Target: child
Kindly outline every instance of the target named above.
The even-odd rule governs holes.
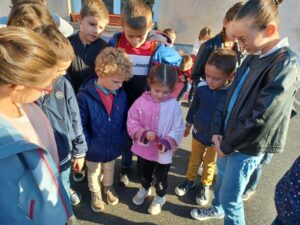
[[[241,61],[241,53],[237,44],[233,41],[230,33],[228,29],[234,18],[244,3],[240,2],[235,4],[227,11],[223,21],[223,29],[221,32],[211,39],[202,44],[199,50],[195,61],[193,70],[191,76],[192,82],[192,88],[190,91],[189,100],[192,101],[194,93],[201,79],[205,79],[205,68],[206,62],[210,54],[215,50],[221,47],[229,48],[235,51],[237,55],[238,65]]]
[[[72,25],[67,22],[67,21],[63,19],[56,13],[51,13],[50,17],[51,16],[52,17],[60,32],[66,37],[71,36],[69,35],[73,34],[73,29]],[[11,0],[11,2],[12,8],[13,8],[18,5],[25,4],[38,4],[45,8],[45,6],[47,2],[46,0]],[[0,18],[0,27],[7,24],[9,19],[7,16]],[[34,11],[30,12],[34,14],[36,12]]]
[[[218,174],[215,190],[215,198],[210,208],[193,209],[191,213],[193,218],[200,220],[225,217],[225,224],[234,224],[245,225],[242,196],[251,174],[261,161],[265,153],[278,153],[283,151],[286,138],[295,94],[299,84],[299,66],[297,62],[297,56],[289,49],[287,39],[280,39],[278,27],[279,22],[278,9],[281,0],[248,0],[233,20],[232,32],[242,46],[249,54],[240,67],[228,93],[222,117],[214,120],[213,141],[219,157],[217,162]],[[253,55],[259,51],[260,55]]]
[[[219,102],[224,101],[227,93],[230,82],[234,78],[236,63],[236,55],[232,50],[221,48],[213,52],[208,59],[205,68],[206,80],[200,83],[196,91],[193,101],[186,118],[186,124],[185,137],[189,135],[191,127],[194,126],[193,130],[192,149],[189,161],[188,168],[186,175],[186,180],[181,184],[176,187],[175,192],[177,195],[182,196],[186,194],[191,188],[195,186],[195,182],[200,164],[202,164],[203,169],[200,186],[198,193],[196,196],[196,202],[201,206],[206,205],[209,201],[209,188],[212,184],[216,163],[217,154],[211,141],[212,135],[211,125],[213,116]]]
[[[152,19],[152,11],[143,0],[129,0],[123,5],[121,16],[121,20],[123,31],[124,32],[115,34],[113,38],[109,41],[109,45],[119,48],[123,48],[128,55],[133,65],[132,71],[133,73],[133,78],[129,81],[124,83],[124,87],[128,97],[128,103],[130,107],[136,99],[141,96],[146,89],[147,85],[147,75],[152,65],[162,63],[170,64],[174,66],[179,67],[182,61],[182,58],[177,51],[173,49],[161,42],[155,41],[154,33],[150,42],[147,38],[153,26]],[[132,156],[129,145],[122,154],[122,169],[120,179],[120,183],[125,186],[127,186],[129,182],[128,176],[127,176],[131,169],[132,163]],[[157,39],[160,39],[156,33]]]
[[[176,36],[177,34],[175,30],[171,28],[167,28],[163,30],[163,33],[169,37],[171,41],[171,46],[174,47],[175,39],[176,41]]]
[[[89,76],[95,76],[95,60],[97,56],[107,45],[105,41],[100,38],[100,34],[105,28],[108,23],[109,19],[108,15],[108,11],[104,3],[100,0],[86,0],[83,4],[80,13],[80,31],[77,33],[69,37],[69,41],[70,41],[72,45],[74,50],[75,56],[68,71],[68,77],[74,89],[75,93],[77,93],[80,86]]]
[[[53,131],[49,122],[44,114],[33,102],[39,98],[43,92],[50,90],[53,82],[57,76],[57,63],[56,56],[46,41],[37,34],[28,29],[17,27],[0,28],[0,125],[0,143],[0,172],[0,177],[2,181],[0,189],[0,224],[33,224],[49,225],[55,223],[64,225],[72,214],[71,206],[67,200],[67,195],[63,187],[57,168],[49,152],[53,154],[57,151]]]
[[[205,27],[201,29],[198,37],[193,46],[192,52],[193,53],[191,54],[196,56],[198,52],[201,45],[202,44],[208,40],[211,39],[211,29],[209,27],[205,26]]]
[[[80,195],[73,191],[70,192],[70,182],[71,162],[72,156],[74,157],[73,164],[73,168],[75,172],[82,169],[85,153],[87,151],[87,147],[82,129],[79,110],[74,92],[70,84],[65,77],[60,77],[55,81],[53,89],[51,93],[45,93],[37,102],[47,116],[55,132],[55,137],[58,148],[61,175],[64,186],[70,198],[73,205],[77,205],[80,201]],[[43,7],[37,7],[39,4],[22,4],[14,7],[10,15],[9,25],[24,26],[29,28],[41,34],[44,38],[48,40],[51,47],[56,53],[58,61],[58,70],[59,76],[65,75],[67,68],[69,67],[74,55],[73,49],[67,38],[66,38],[54,27],[51,25],[52,17],[42,16],[47,14],[47,10]],[[30,14],[34,10],[36,14]]]
[[[125,91],[121,88],[123,82],[131,77],[131,63],[122,49],[106,48],[99,55],[96,60],[96,68],[97,78],[92,77],[85,82],[80,89],[78,95],[78,100],[82,121],[83,128],[88,145],[88,151],[86,155],[86,162],[88,173],[88,183],[91,194],[91,207],[94,212],[101,212],[104,208],[99,181],[99,175],[103,169],[103,178],[102,180],[104,196],[109,205],[116,205],[119,200],[118,196],[115,192],[113,186],[115,159],[120,156],[121,152],[124,147],[127,140],[125,121],[127,109],[127,97]]]
[[[175,69],[169,65],[164,64],[160,64],[154,66],[150,71],[148,79],[148,83],[150,91],[145,92],[141,97],[137,99],[128,112],[127,126],[128,132],[133,141],[132,152],[140,157],[141,175],[141,182],[142,186],[133,198],[133,203],[137,205],[141,205],[146,197],[151,194],[151,183],[154,175],[156,179],[155,189],[157,194],[148,210],[149,213],[155,215],[160,213],[162,207],[166,201],[165,196],[167,192],[168,183],[167,178],[172,160],[173,154],[183,137],[184,131],[184,124],[182,118],[182,113],[178,102],[170,96],[175,86],[177,78],[177,73]]]
[[[279,181],[276,186],[275,191],[275,204],[277,212],[277,216],[272,224],[273,225],[290,225],[299,224],[300,220],[300,207],[299,209],[300,201],[300,183],[299,185],[300,177],[300,156],[295,160],[292,166],[284,175]]]

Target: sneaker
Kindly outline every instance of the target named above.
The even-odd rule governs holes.
[[[104,210],[104,201],[103,203],[101,193],[100,191],[98,192],[91,192],[91,209],[95,212],[100,212]]]
[[[246,192],[242,195],[242,200],[245,201],[249,200],[254,194],[255,192],[255,190],[250,190]]]
[[[114,205],[118,204],[119,200],[119,197],[112,186],[108,187],[104,187],[104,193],[106,197],[107,203],[110,205]]]
[[[86,170],[83,170],[77,173],[73,173],[73,180],[76,182],[80,182],[84,180],[86,174]]]
[[[141,187],[137,193],[133,198],[133,200],[132,198],[134,204],[136,205],[140,205],[144,202],[145,198],[151,195],[151,188],[150,188],[147,190],[142,187]]]
[[[119,180],[119,184],[124,187],[127,187],[129,183],[128,172],[129,174],[129,169],[125,168],[122,168],[122,169]]]
[[[164,197],[155,196],[155,197],[152,202],[152,203],[148,209],[148,212],[153,215],[156,215],[160,213],[163,205],[166,203],[166,198]]]
[[[185,180],[182,184],[178,185],[175,189],[175,193],[179,196],[183,196],[195,186],[195,181],[193,181]]]
[[[193,218],[197,220],[202,221],[210,219],[220,219],[224,218],[224,213],[218,213],[215,209],[214,207],[208,207],[210,208],[205,208],[193,209],[191,212],[192,219]]]
[[[196,196],[196,201],[198,205],[204,206],[208,204],[209,200],[209,186],[203,185],[201,183],[200,188],[200,189]]]
[[[78,205],[81,201],[82,197],[80,193],[75,191],[72,189],[70,189],[70,199],[73,206],[74,206]]]

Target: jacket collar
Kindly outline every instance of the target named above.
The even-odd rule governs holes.
[[[287,36],[286,38],[281,39],[277,44],[277,45],[272,48],[272,49],[267,52],[263,54],[261,54],[259,58],[262,58],[267,56],[278,50],[283,47],[289,47],[289,44]]]

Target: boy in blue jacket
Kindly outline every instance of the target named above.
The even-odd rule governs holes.
[[[126,115],[128,110],[127,105],[127,96],[124,90],[121,88],[124,81],[131,78],[131,64],[127,56],[122,49],[106,48],[97,56],[96,63],[96,72],[98,77],[92,77],[85,82],[79,90],[77,97],[84,131],[88,145],[88,151],[86,157],[86,162],[88,174],[88,185],[91,192],[91,207],[94,212],[101,212],[104,208],[104,204],[102,200],[101,187],[99,181],[101,170],[103,170],[103,177],[102,181],[104,197],[109,205],[116,205],[119,200],[118,196],[115,192],[113,186],[114,169],[115,165],[115,159],[120,156],[122,151],[125,146],[127,141],[126,124]]]
[[[209,200],[209,187],[212,183],[215,171],[217,154],[211,141],[212,135],[212,128],[211,130],[213,115],[219,112],[216,110],[218,105],[223,105],[222,103],[225,99],[230,82],[235,74],[236,61],[236,54],[231,50],[223,48],[220,48],[211,53],[208,59],[205,67],[206,81],[200,82],[198,86],[192,103],[186,118],[186,127],[185,136],[189,135],[191,127],[193,126],[193,130],[192,149],[189,161],[188,168],[186,175],[186,180],[181,184],[176,187],[175,191],[177,195],[182,196],[186,194],[191,188],[195,186],[195,182],[200,164],[202,164],[203,172],[201,177],[200,188],[195,201],[200,205],[206,205]]]

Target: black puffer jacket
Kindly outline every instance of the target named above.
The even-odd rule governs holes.
[[[248,56],[238,70],[237,75],[229,91],[225,104],[225,109],[227,109],[231,98],[238,83],[248,67],[250,67],[250,72],[241,89],[229,117],[227,125],[224,131],[223,125],[227,110],[224,110],[221,118],[216,116],[214,119],[214,134],[223,134],[223,140],[221,144],[221,149],[225,154],[229,154],[236,150],[242,153],[250,155],[257,155],[263,152],[275,153],[283,151],[286,138],[294,99],[299,83],[299,67],[296,56],[288,47],[284,47],[271,54],[262,58],[258,56]]]

